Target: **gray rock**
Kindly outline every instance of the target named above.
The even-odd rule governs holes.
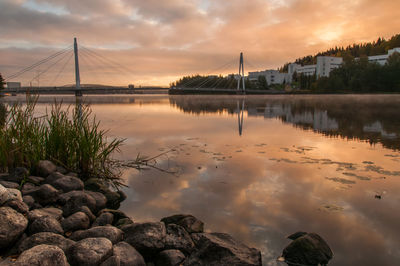
[[[118,243],[118,242],[122,241],[123,237],[123,232],[119,229],[115,227],[111,226],[99,226],[97,227],[93,227],[87,230],[80,230],[73,233],[70,237],[70,239],[77,241],[87,238],[103,237],[108,239],[114,244]]]
[[[46,178],[35,176],[28,176],[27,178],[27,182],[34,183],[32,184],[40,185],[40,183],[42,183],[45,179]]]
[[[38,169],[39,175],[43,177],[46,177],[52,173],[56,171],[57,171],[57,166],[50,161],[46,160],[40,160],[37,167]]]
[[[113,250],[113,254],[114,256],[119,258],[121,266],[144,266],[146,265],[144,259],[140,253],[133,247],[127,243],[125,242],[119,242],[118,244],[114,245]]]
[[[332,251],[328,245],[319,235],[314,233],[310,233],[306,234],[297,233],[290,236],[293,240],[283,251],[282,256],[289,265],[296,265],[300,264],[311,265],[326,265],[332,259],[333,255]]]
[[[29,232],[31,235],[42,232],[50,232],[63,235],[64,231],[59,221],[53,217],[49,216],[43,216],[41,217],[36,219],[30,224],[29,228]]]
[[[2,185],[0,185],[0,205],[2,205],[10,199],[10,196],[7,188],[6,188]]]
[[[96,213],[101,210],[105,208],[107,203],[107,199],[102,193],[98,192],[90,191],[86,191],[86,193],[87,193],[95,199],[96,203]]]
[[[25,193],[25,195],[31,195],[39,204],[44,205],[48,205],[48,204],[56,202],[57,199],[60,193],[60,191],[56,189],[52,186],[48,184],[44,184],[40,186],[39,187]]]
[[[22,195],[25,195],[23,196],[28,195],[26,194],[34,190],[35,188],[36,190],[38,186],[34,185],[36,184],[30,183],[24,183],[24,185],[22,187],[21,191]]]
[[[120,263],[120,258],[117,256],[112,256],[110,257],[102,263],[101,262],[100,266],[118,266],[122,265]]]
[[[90,221],[88,217],[85,213],[81,212],[77,212],[62,220],[61,224],[65,232],[69,232],[79,230],[85,229],[89,228],[90,224]]]
[[[109,257],[112,255],[112,245],[111,241],[105,238],[87,238],[78,242],[70,247],[67,253],[69,260],[73,265],[90,266],[94,265],[98,265],[105,261]]]
[[[51,184],[58,180],[59,179],[64,177],[64,175],[59,172],[54,172],[52,173],[45,178],[45,183]]]
[[[200,233],[204,231],[204,223],[192,215],[178,214],[179,215],[175,215],[163,218],[160,220],[163,222],[167,225],[170,224],[176,224],[181,226],[184,227],[187,232],[192,233]]]
[[[7,247],[16,241],[23,233],[27,227],[28,221],[24,216],[13,209],[9,207],[1,207],[0,210],[0,249]]]
[[[104,194],[107,199],[107,208],[116,209],[117,209],[120,207],[120,203],[123,201],[120,194],[117,192],[116,192],[109,190],[110,191],[106,191],[105,194]]]
[[[83,182],[78,178],[76,177],[68,176],[64,176],[60,178],[59,178],[50,184],[57,189],[59,189],[65,192],[67,192],[77,190],[83,190],[84,186]]]
[[[17,183],[8,181],[0,180],[0,184],[6,188],[13,188],[17,189],[19,188],[19,184]]]
[[[105,212],[98,217],[97,217],[95,221],[93,222],[92,227],[99,226],[112,225],[114,217],[113,213]]]
[[[82,206],[79,210],[79,211],[83,212],[88,216],[91,223],[96,219],[96,217],[87,206]]]
[[[56,246],[48,245],[38,245],[30,249],[23,252],[18,258],[15,265],[22,266],[49,266],[53,265],[62,266],[69,266],[69,264],[63,251],[63,250]]]
[[[66,174],[69,172],[63,167],[59,166],[57,166],[56,171],[60,173],[65,175]]]
[[[121,218],[123,219],[119,219],[116,223],[114,223],[116,227],[121,228],[126,225],[133,224],[134,222],[129,218]]]
[[[184,260],[185,260],[185,256],[181,251],[172,249],[168,249],[170,250],[165,250],[161,252],[157,255],[156,263],[156,266],[177,266],[181,265]]]
[[[8,176],[3,177],[3,180],[18,183],[20,184],[25,178],[29,176],[29,172],[26,168],[22,167],[17,167],[13,169]]]
[[[30,209],[31,209],[35,202],[32,196],[23,196],[23,202],[27,204],[29,208]]]
[[[7,200],[17,200],[22,202],[23,201],[22,197],[21,192],[20,190],[11,188],[7,188],[9,195],[9,199]]]
[[[96,202],[94,198],[87,193],[83,191],[70,191],[72,192],[65,193],[60,196],[59,199],[60,204],[64,204],[63,209],[64,216],[68,216],[78,211],[80,211],[82,206],[86,206],[93,212],[97,211],[96,210]]]
[[[31,222],[38,218],[45,216],[49,216],[54,218],[59,221],[61,221],[62,215],[62,210],[52,207],[47,208],[35,209],[28,213],[28,218]]]
[[[242,243],[237,241],[227,234],[221,233],[196,233],[191,235],[197,248],[184,262],[184,266],[195,265],[220,265],[224,266],[239,265],[261,265],[261,253],[256,249],[248,247]]]
[[[107,208],[102,210],[97,214],[100,215],[107,212],[108,213],[109,213],[113,214],[114,218],[113,224],[114,223],[121,219],[125,218],[129,218],[125,213],[119,210],[111,209],[110,209]]]
[[[153,256],[163,249],[164,249],[165,245],[166,229],[164,223],[158,222],[148,222],[150,223],[135,224],[129,225],[124,227],[125,239],[126,242],[134,247],[146,258]]]
[[[193,241],[188,232],[181,226],[174,224],[169,224],[166,229],[167,230],[167,234],[165,240],[165,248],[168,249],[177,249],[182,251],[186,254],[190,254],[193,250],[195,246]]]
[[[38,245],[44,244],[49,245],[56,246],[60,248],[65,252],[67,251],[69,247],[76,243],[75,242],[59,234],[48,232],[42,232],[33,235],[23,240],[18,247],[19,252],[22,253],[22,252],[31,248]]]
[[[84,182],[85,184],[85,189],[88,190],[97,192],[101,192],[103,193],[109,190],[107,185],[101,179],[95,178],[90,178]]]
[[[4,204],[4,206],[10,207],[14,209],[15,210],[20,213],[25,214],[29,211],[29,208],[27,204],[22,201],[16,200],[11,200]]]

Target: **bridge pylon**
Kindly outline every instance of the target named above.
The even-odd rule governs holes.
[[[76,86],[75,95],[78,96],[82,96],[82,93],[80,83],[80,77],[79,66],[78,53],[78,49],[77,40],[75,36],[74,41],[74,48],[75,66],[75,70]]]
[[[245,94],[245,82],[244,65],[243,54],[241,51],[240,55],[239,66],[239,75],[237,87],[237,91],[238,95],[240,93]],[[240,86],[242,83],[242,90],[240,90]]]

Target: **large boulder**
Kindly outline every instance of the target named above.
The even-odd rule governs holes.
[[[113,256],[118,257],[121,266],[144,266],[146,265],[144,259],[140,253],[133,247],[127,243],[125,242],[120,242],[113,246]]]
[[[165,245],[166,229],[164,223],[158,222],[147,222],[149,223],[134,224],[126,226],[123,228],[125,235],[125,241],[137,249],[143,256],[148,257],[154,256],[156,254],[160,251],[164,249]]]
[[[114,222],[114,225],[119,228],[121,228],[127,225],[133,224],[134,222],[129,218],[123,218],[121,219],[117,220],[119,221]]]
[[[63,235],[64,231],[60,223],[56,218],[49,216],[43,216],[41,217],[36,219],[30,224],[29,229],[29,234],[33,235],[34,234],[42,232],[50,232]]]
[[[22,253],[22,252],[31,248],[38,245],[44,244],[49,245],[56,246],[60,248],[65,252],[67,251],[69,247],[73,245],[75,242],[59,234],[48,232],[42,232],[33,235],[23,240],[18,247],[19,252]]]
[[[165,248],[168,249],[177,249],[182,251],[186,254],[190,254],[193,250],[195,246],[193,241],[188,232],[181,226],[174,224],[169,224],[166,229],[167,230],[167,234],[165,240]]]
[[[54,172],[52,173],[45,178],[45,183],[51,184],[55,182],[59,179],[64,177],[64,175],[59,172]]]
[[[96,212],[97,212],[105,208],[107,203],[107,199],[102,193],[98,192],[90,191],[86,191],[86,193],[93,197],[95,199],[96,205]]]
[[[289,236],[289,238],[294,240],[282,251],[282,256],[289,265],[297,265],[301,264],[306,265],[326,265],[333,258],[333,254],[330,248],[323,238],[317,234],[311,233],[304,234],[304,232],[299,233]]]
[[[83,190],[84,186],[83,182],[79,178],[71,176],[64,176],[60,178],[59,178],[50,184],[56,188],[66,192],[77,190]]]
[[[85,213],[81,212],[77,212],[62,220],[61,224],[65,232],[69,232],[89,228],[90,224],[90,221],[88,217]]]
[[[0,205],[2,205],[10,199],[10,196],[7,188],[2,185],[0,185]]]
[[[99,265],[109,257],[112,255],[112,245],[111,241],[105,238],[86,238],[76,243],[70,247],[67,253],[69,260],[73,265],[90,266]]]
[[[44,206],[56,202],[60,193],[60,191],[48,184],[44,184],[27,192],[23,195],[30,195],[40,204]]]
[[[50,161],[46,160],[42,160],[38,162],[37,169],[40,176],[45,177],[46,177],[52,173],[56,171],[57,171],[57,166]]]
[[[180,266],[185,259],[185,255],[179,250],[168,249],[170,250],[165,250],[161,252],[157,255],[156,263],[156,266]]]
[[[114,209],[119,209],[120,205],[120,204],[123,200],[120,193],[109,190],[105,192],[104,191],[104,196],[105,196],[107,200],[107,204],[105,205],[109,208]]]
[[[19,188],[20,185],[17,183],[8,181],[0,180],[0,184],[6,188],[15,188],[15,189]]]
[[[85,230],[80,230],[73,233],[70,237],[70,239],[77,241],[87,238],[102,237],[109,239],[113,244],[115,244],[123,240],[123,232],[119,229],[115,227],[111,226],[99,226],[97,227],[93,227],[89,229]]]
[[[12,208],[18,212],[24,214],[26,214],[29,210],[29,208],[27,204],[22,201],[16,200],[12,200],[10,201],[9,201],[5,204],[4,205]]]
[[[112,213],[106,212],[104,212],[98,216],[95,220],[92,225],[92,227],[100,226],[111,225],[113,224],[114,215]]]
[[[8,247],[18,239],[23,233],[27,227],[28,221],[24,216],[13,209],[9,207],[1,207],[0,210],[0,249]]]
[[[88,217],[91,223],[96,219],[96,217],[92,212],[87,206],[83,206],[78,210],[85,213]]]
[[[9,200],[14,200],[23,201],[21,191],[19,189],[7,188],[9,195]]]
[[[126,218],[129,218],[125,213],[119,210],[111,209],[105,208],[107,209],[103,209],[97,214],[100,215],[104,213],[109,213],[113,214],[114,220],[113,219],[113,224],[117,222],[118,220]]]
[[[15,265],[22,266],[48,266],[52,265],[63,266],[69,266],[67,259],[62,249],[56,246],[43,244],[41,245],[37,245],[30,249],[23,252],[18,258]]]
[[[160,220],[163,222],[167,225],[170,224],[176,224],[181,226],[184,227],[187,232],[192,233],[202,233],[204,229],[204,223],[192,215],[180,214],[176,215],[175,215],[163,218]]]
[[[109,189],[108,185],[102,180],[98,178],[91,178],[85,181],[85,189],[90,190],[96,192],[101,192],[107,199],[107,207],[113,209],[118,209],[120,206],[120,202],[121,202],[126,198],[124,194],[120,192],[116,192]]]
[[[256,249],[248,247],[242,243],[237,241],[227,234],[221,233],[196,233],[191,235],[197,248],[184,262],[184,266],[195,265],[219,265],[223,266],[240,265],[244,265],[248,266],[253,265],[261,265],[261,253]]]
[[[64,205],[62,209],[63,209],[63,212],[64,216],[68,216],[76,212],[80,211],[82,206],[86,206],[93,212],[97,211],[96,210],[96,202],[94,198],[84,191],[70,191],[70,192],[62,194],[59,198],[58,200],[60,204]]]
[[[29,211],[28,216],[29,221],[31,221],[31,222],[41,217],[48,216],[52,217],[59,221],[61,221],[62,215],[63,214],[62,210],[52,207],[48,207],[50,208],[44,208],[36,209]]]

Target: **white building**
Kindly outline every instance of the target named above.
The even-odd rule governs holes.
[[[388,58],[395,52],[396,52],[400,53],[400,48],[398,47],[396,48],[390,49],[386,55],[383,55],[369,56],[368,59],[370,62],[375,62],[381,65],[387,64],[386,63]]]
[[[282,73],[276,70],[264,70],[266,71],[249,72],[249,73],[248,77],[250,81],[257,81],[259,77],[260,76],[264,76],[266,79],[268,85],[275,84],[283,84],[284,82],[288,82],[288,73]]]
[[[332,70],[340,67],[343,61],[342,57],[321,56],[320,56],[318,56],[317,59],[316,70],[316,74],[318,78],[321,77],[329,77],[329,75]]]
[[[343,62],[343,57],[321,56],[317,56],[317,65],[307,65],[301,66],[300,64],[292,63],[288,65],[288,73],[282,73],[276,70],[269,70],[254,72],[249,72],[248,78],[252,81],[257,81],[259,76],[265,76],[267,81],[268,85],[275,84],[282,84],[285,82],[292,83],[293,73],[301,74],[309,76],[315,75],[319,78],[320,77],[329,77],[330,73],[333,69],[339,68]],[[387,54],[374,56],[369,56],[368,59],[371,62],[376,62],[382,65],[386,64],[387,60],[392,54],[396,52],[400,53],[400,46],[389,50]]]
[[[21,82],[7,82],[6,85],[7,85],[7,89],[20,89],[21,87]]]

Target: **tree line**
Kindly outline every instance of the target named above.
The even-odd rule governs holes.
[[[180,88],[188,88],[193,89],[198,88],[211,89],[215,88],[220,89],[237,89],[238,80],[236,76],[232,74],[225,77],[221,76],[207,76],[199,75],[185,76],[174,82],[170,84],[171,89],[172,87]],[[269,89],[265,76],[259,76],[257,80],[251,80],[247,78],[245,80],[245,85],[246,89],[252,89],[256,90]]]
[[[323,52],[320,52],[315,55],[310,55],[299,58],[295,60],[295,63],[302,65],[309,65],[316,64],[317,57],[320,56],[349,57],[359,57],[379,55],[386,54],[388,50],[392,49],[396,47],[400,47],[400,34],[392,36],[388,41],[383,38],[379,38],[375,41],[362,44],[357,44],[349,45],[346,47],[338,47],[332,48]],[[288,72],[288,65],[291,63],[287,63],[279,69],[282,72]]]

